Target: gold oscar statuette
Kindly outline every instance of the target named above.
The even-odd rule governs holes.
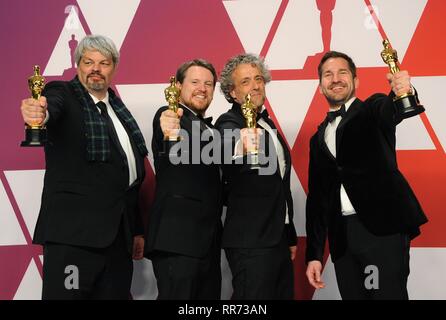
[[[176,80],[175,76],[171,76],[170,79],[170,84],[164,91],[166,101],[169,109],[176,113],[178,109],[181,91],[176,85]],[[172,136],[168,136],[164,137],[165,142],[166,141],[176,142],[180,140],[181,140],[179,135],[174,135]]]
[[[47,139],[47,135],[45,125],[39,122],[40,123],[25,124],[25,140],[21,144],[22,147],[35,147],[44,146]],[[40,98],[45,85],[45,79],[40,73],[40,68],[37,64],[34,67],[34,74],[28,78],[28,86],[31,93],[32,98],[36,100]]]
[[[241,106],[241,110],[246,122],[246,128],[251,129],[255,129],[257,124],[256,122],[258,109],[251,100],[251,95],[247,94],[245,98],[245,102]],[[259,151],[257,145],[258,144],[254,144],[249,146],[247,152],[248,162],[251,164],[252,168],[257,168],[259,163],[258,158]]]
[[[425,111],[424,106],[420,105],[417,98],[414,94],[410,92],[400,96],[395,96],[394,101],[397,110],[398,118],[403,119],[408,118],[419,114]],[[389,67],[390,73],[394,74],[400,71],[397,53],[397,51],[392,48],[390,43],[386,38],[383,43],[384,50],[381,51],[381,56],[383,60]]]

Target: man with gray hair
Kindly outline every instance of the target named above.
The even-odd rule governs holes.
[[[119,61],[119,53],[111,39],[98,35],[84,37],[75,50],[77,74],[72,81],[54,81],[47,84],[39,100],[29,99],[22,100],[21,109],[25,124],[42,123],[46,125],[48,140],[45,147],[46,170],[40,211],[32,243],[43,245],[44,262],[43,269],[43,299],[128,299],[130,291],[133,269],[132,259],[142,259],[144,250],[143,227],[138,208],[138,192],[144,176],[144,161],[147,151],[143,137],[134,119],[122,101],[109,87]]]
[[[216,125],[222,135],[222,141],[225,150],[233,150],[232,159],[224,158],[223,171],[223,179],[227,202],[227,211],[224,225],[222,242],[233,276],[233,299],[292,299],[294,294],[292,261],[296,251],[296,232],[293,222],[293,204],[290,188],[291,159],[289,150],[283,138],[277,131],[264,106],[265,96],[265,85],[272,79],[262,59],[252,54],[241,54],[230,59],[226,64],[220,76],[221,89],[228,101],[233,104],[231,109],[218,118]],[[249,164],[247,152],[251,142],[261,148],[264,155],[269,154],[268,161],[277,163],[269,173]],[[257,112],[256,128],[247,129],[241,107],[249,93]],[[253,142],[248,138],[254,137]]]

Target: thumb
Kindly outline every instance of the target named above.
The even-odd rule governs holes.
[[[182,108],[178,108],[177,113],[178,117],[181,118],[183,114],[184,110]]]
[[[315,270],[315,278],[317,282],[321,282],[321,275],[320,270]]]
[[[39,101],[39,102],[42,107],[46,107],[47,106],[47,102],[46,97],[42,96],[41,96],[38,101]]]

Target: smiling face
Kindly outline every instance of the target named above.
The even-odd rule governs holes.
[[[212,101],[214,90],[214,78],[211,72],[206,68],[199,66],[190,66],[185,73],[183,83],[177,83],[177,86],[181,89],[180,102],[185,105],[198,114],[204,115],[205,112]]]
[[[115,66],[111,57],[108,58],[98,51],[94,50],[86,50],[83,54],[80,60],[77,71],[79,81],[86,87],[88,91],[99,99],[102,99],[105,95],[110,84],[115,70]]]
[[[325,96],[331,108],[337,108],[346,102],[355,95],[355,91],[359,85],[359,81],[356,77],[354,78],[347,61],[342,58],[329,58],[322,66],[321,77],[319,87],[320,92]]]
[[[232,78],[234,86],[233,89],[230,93],[231,97],[239,104],[243,104],[248,93],[252,94],[251,95],[251,101],[256,107],[260,108],[264,104],[265,98],[265,81],[263,76],[259,68],[254,65],[250,64],[239,64],[232,74]]]

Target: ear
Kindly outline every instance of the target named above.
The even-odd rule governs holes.
[[[359,78],[357,77],[355,77],[354,81],[355,91],[359,86]]]
[[[182,84],[178,81],[177,80],[175,86],[179,89],[181,90],[182,88]]]
[[[233,90],[230,92],[230,95],[235,101],[236,97],[235,90]]]
[[[322,94],[323,94],[322,88],[320,83],[318,87],[319,89],[319,93]]]

